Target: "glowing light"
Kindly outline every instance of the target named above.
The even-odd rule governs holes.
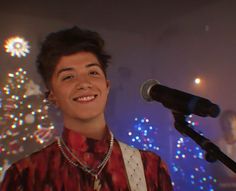
[[[200,159],[204,159],[204,156],[202,152],[199,152],[198,156]]]
[[[12,57],[16,56],[20,58],[22,56],[26,57],[25,56],[30,52],[30,47],[27,41],[23,40],[25,39],[17,36],[9,38],[5,41],[5,43],[4,48],[5,46],[5,51],[11,55]]]
[[[210,176],[209,177],[209,173],[205,167],[204,158],[204,152],[202,152],[201,148],[192,144],[190,139],[188,138],[184,138],[184,140],[181,136],[177,141],[175,153],[175,159],[174,159],[176,163],[172,163],[172,168],[173,172],[178,173],[175,175],[181,175],[181,182],[183,177],[187,181],[183,183],[187,186],[189,186],[189,184],[194,185],[191,187],[197,188],[193,190],[212,191],[214,191],[213,186],[216,186],[215,185],[217,181],[214,177]],[[185,168],[185,161],[190,157],[194,160],[195,160],[194,164],[191,169],[187,168]],[[178,182],[179,178],[176,178],[176,191],[180,191],[180,187],[178,187]],[[190,119],[189,122],[192,125],[198,125],[197,121],[193,123]],[[181,186],[186,186],[182,184],[181,184]],[[197,160],[200,159],[202,160]]]
[[[159,151],[161,149],[159,147],[155,147],[153,148]]]
[[[7,75],[10,77],[14,77],[14,74],[10,73]]]
[[[194,83],[198,85],[201,83],[201,79],[199,78],[195,78]]]
[[[156,144],[154,140],[150,138],[150,135],[155,134],[156,136],[157,132],[157,128],[155,128],[149,124],[150,120],[148,118],[144,117],[140,119],[140,118],[135,117],[134,120],[135,122],[134,127],[134,131],[129,131],[127,135],[132,136],[130,140],[132,140],[131,141],[130,145],[134,147],[139,147],[143,149],[144,150],[160,150],[160,148],[156,146]]]
[[[18,124],[21,125],[23,125],[23,120],[20,120]]]

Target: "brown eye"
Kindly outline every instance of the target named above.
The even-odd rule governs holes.
[[[64,81],[69,80],[74,78],[74,76],[72,75],[69,75],[62,77],[62,81]]]
[[[99,75],[99,72],[95,71],[90,71],[89,74],[93,76]]]

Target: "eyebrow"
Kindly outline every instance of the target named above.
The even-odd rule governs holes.
[[[56,75],[57,75],[57,77],[62,73],[66,71],[71,71],[75,69],[71,67],[66,67],[68,68],[63,68],[58,71]],[[101,64],[95,63],[91,63],[89,64],[88,64],[84,67],[88,68],[96,66],[100,68],[101,70],[102,68]]]

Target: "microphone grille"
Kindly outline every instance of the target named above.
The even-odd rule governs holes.
[[[142,83],[144,84],[141,85],[140,92],[140,93],[143,99],[147,101],[153,101],[153,100],[150,95],[151,88],[155,85],[160,83],[158,81],[153,79],[150,79],[148,80]]]

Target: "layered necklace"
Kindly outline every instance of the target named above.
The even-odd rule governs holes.
[[[99,178],[99,174],[100,174],[107,163],[111,155],[113,147],[114,139],[112,132],[110,132],[110,137],[111,137],[108,151],[107,152],[102,161],[94,168],[92,168],[83,163],[70,149],[65,143],[62,137],[58,137],[57,140],[58,146],[63,155],[67,160],[68,162],[74,166],[78,167],[78,166],[84,171],[88,173],[94,177],[94,190],[99,191],[101,188],[101,181]],[[70,158],[67,154],[66,151],[67,151],[76,162],[75,162],[72,160]]]

